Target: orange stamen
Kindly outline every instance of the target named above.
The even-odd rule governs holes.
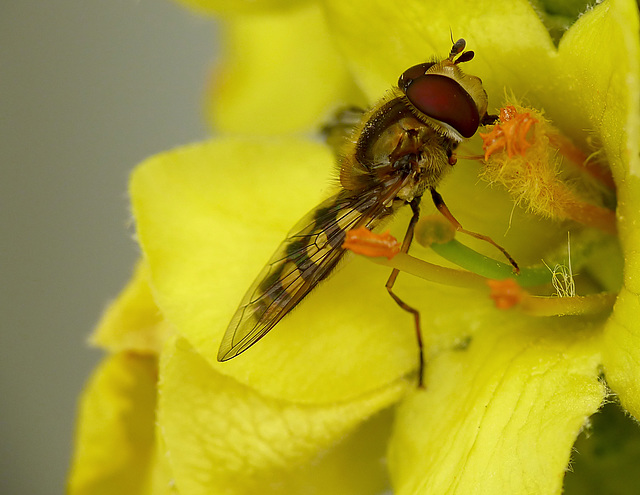
[[[516,154],[523,156],[532,143],[528,142],[526,137],[532,125],[538,122],[529,112],[523,112],[519,113],[514,106],[509,105],[501,109],[500,114],[500,122],[494,126],[490,132],[479,134],[483,141],[484,159],[487,160],[491,154],[506,150],[510,159]]]
[[[364,227],[361,227],[347,231],[345,240],[341,248],[350,250],[357,254],[363,255],[369,257],[384,257],[391,259],[400,252],[401,246],[397,239],[393,236],[388,231],[382,234],[377,234],[372,232]]]
[[[560,153],[576,166],[576,165],[609,188],[615,191],[615,184],[610,170],[589,161],[589,157],[566,137],[557,132],[548,132],[549,144],[560,151]]]
[[[561,158],[557,158],[557,152],[568,161],[609,187],[614,187],[611,175],[596,164],[590,164],[587,156],[566,137],[545,120],[541,113],[514,105],[508,105],[500,110],[500,120],[487,134],[481,134],[485,156],[485,165],[482,173],[486,180],[504,185],[518,202],[525,201],[531,210],[538,214],[557,219],[570,219],[615,235],[617,232],[615,212],[609,209],[590,202],[583,198],[591,191],[585,191],[580,196],[580,191],[561,179],[559,175]]]
[[[526,293],[517,283],[514,279],[509,278],[504,280],[487,280],[487,284],[490,289],[490,297],[494,300],[495,306],[499,309],[509,309],[519,304],[524,298]]]

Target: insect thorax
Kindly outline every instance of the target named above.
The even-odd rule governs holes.
[[[340,163],[340,178],[343,188],[352,191],[367,190],[406,179],[406,185],[398,197],[408,201],[422,194],[426,188],[435,187],[450,167],[450,159],[457,142],[418,118],[408,102],[398,91],[391,91],[381,103],[363,115],[361,123],[357,126],[345,148]]]

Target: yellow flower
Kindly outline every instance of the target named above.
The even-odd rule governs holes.
[[[225,79],[214,122],[225,136],[151,157],[134,171],[130,192],[143,259],[131,283],[107,312],[93,339],[111,352],[90,382],[83,398],[69,493],[178,493],[182,494],[325,493],[381,493],[390,482],[396,494],[479,493],[560,493],[575,439],[612,390],[629,413],[640,419],[639,267],[640,155],[640,52],[637,5],[631,1],[607,0],[584,13],[556,45],[530,5],[524,1],[428,2],[418,0],[359,2],[327,0],[319,3],[257,2],[264,11],[245,18],[248,1],[226,9],[229,39],[240,55],[228,58],[218,77]],[[588,286],[619,292],[612,314],[543,317],[496,309],[484,293],[443,286],[401,273],[395,292],[421,311],[426,356],[425,391],[415,388],[417,352],[411,317],[398,308],[383,288],[389,270],[355,256],[254,347],[227,363],[215,359],[222,336],[242,296],[292,224],[329,194],[334,161],[331,150],[316,140],[293,136],[289,131],[319,128],[334,106],[362,98],[375,103],[406,68],[450,49],[449,31],[465,38],[476,56],[466,70],[482,78],[493,112],[503,103],[505,91],[542,110],[555,127],[585,151],[595,142],[611,169],[616,183],[618,238],[598,233],[596,242],[576,236],[591,249],[582,266]],[[440,191],[464,226],[500,239],[510,225],[504,244],[524,267],[566,244],[567,231],[576,225],[541,218],[514,207],[507,191],[478,182],[478,162],[460,161]],[[391,230],[401,236],[411,213],[404,211],[395,219]],[[279,62],[269,43],[272,36],[291,58]],[[430,250],[415,245],[411,253],[420,258],[438,259]],[[284,98],[274,81],[281,79],[290,85]],[[203,8],[223,9],[219,2],[194,2]],[[286,22],[296,24],[287,44]],[[466,149],[478,155],[477,137]]]

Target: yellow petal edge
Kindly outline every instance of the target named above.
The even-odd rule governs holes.
[[[157,360],[152,357],[143,357],[131,354],[119,353],[105,359],[94,373],[81,399],[73,462],[68,484],[68,495],[151,494],[151,481],[154,468],[154,452],[155,446],[154,433],[156,398]]]
[[[380,461],[383,455],[390,422],[389,414],[380,416],[358,429],[358,425],[396,400],[404,388],[398,384],[355,401],[323,406],[307,406],[269,398],[217,372],[182,338],[169,342],[161,361],[158,422],[179,492],[193,495],[215,493],[240,494],[269,493],[333,493],[340,494],[375,493],[386,486],[385,468]],[[361,470],[353,470],[360,464]]]
[[[316,132],[331,119],[338,108],[358,103],[362,99],[331,39],[321,8],[314,2],[302,8],[265,15],[242,16],[228,20],[222,28],[223,59],[214,70],[207,103],[208,116],[212,126],[218,132],[245,135],[266,135],[291,132]]]
[[[108,306],[90,339],[91,344],[108,350],[112,352],[130,351],[142,354],[152,354],[157,355],[160,351],[164,342],[172,332],[171,328],[164,320],[154,301],[148,278],[149,278],[148,268],[143,261],[139,261],[132,277],[115,301]]]
[[[544,322],[528,327],[485,325],[466,350],[445,352],[429,363],[426,381],[430,386],[425,393],[416,392],[399,406],[390,448],[389,461],[395,493],[399,495],[492,493],[527,494],[559,494],[574,442],[589,416],[597,411],[606,393],[605,385],[598,381],[599,356],[595,350],[598,324],[568,331],[563,322],[557,321],[545,326]]]

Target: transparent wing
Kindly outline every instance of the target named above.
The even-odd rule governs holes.
[[[381,194],[381,189],[374,189],[351,197],[344,191],[326,200],[305,216],[292,230],[247,292],[231,321],[223,338],[218,355],[218,361],[226,361],[240,354],[259,340],[305,297],[309,292],[335,268],[346,251],[341,248],[347,231],[362,226],[372,229],[386,216],[391,213],[391,209],[384,206],[387,194]],[[394,196],[397,189],[393,187]],[[384,193],[390,192],[387,188]]]

